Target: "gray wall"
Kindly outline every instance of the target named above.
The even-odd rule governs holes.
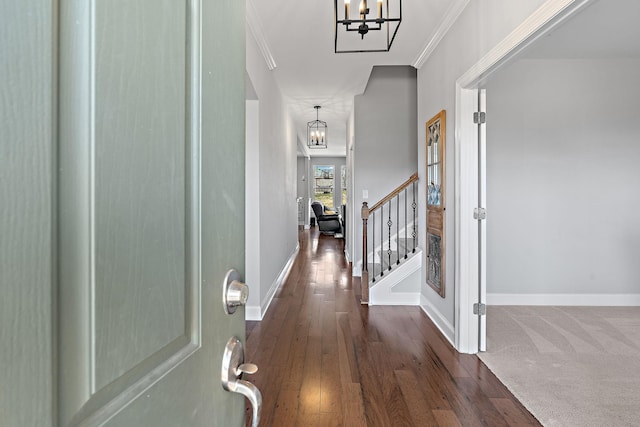
[[[297,156],[297,198],[302,198],[303,219],[302,224],[308,226],[310,222],[309,219],[310,216],[309,185],[312,182],[310,168],[310,158],[301,156]]]
[[[354,132],[355,138],[353,154],[354,200],[354,262],[358,262],[362,260],[361,246],[362,232],[360,209],[363,201],[363,190],[368,190],[368,205],[372,206],[417,171],[417,130],[416,126],[417,104],[417,94],[416,71],[412,66],[375,66],[372,71],[364,94],[354,97]]]
[[[636,83],[640,72],[640,60],[522,60],[501,71],[487,86],[487,195],[487,292],[516,294],[593,293],[638,293],[640,241],[640,191],[638,187],[640,180],[640,86]]]
[[[257,283],[249,283],[251,290],[247,305],[254,308],[261,305],[295,249],[297,244],[297,206],[296,202],[297,148],[297,141],[293,124],[289,113],[284,104],[282,95],[272,72],[268,70],[263,57],[251,32],[247,29],[246,37],[247,43],[247,73],[258,100],[259,107],[259,128],[258,132],[259,146],[257,182],[247,183],[247,192],[250,197],[259,197],[259,211],[247,211],[247,217],[253,215],[254,220],[259,222],[259,236],[255,239],[248,235],[249,244],[259,244],[259,256],[248,261],[247,269],[255,269],[247,274],[258,275]],[[274,215],[264,215],[265,211],[274,211]],[[256,284],[260,289],[256,293]]]
[[[0,423],[4,426],[52,426],[54,378],[53,305],[55,268],[54,247],[54,188],[52,184],[55,171],[54,80],[54,35],[53,2],[36,0],[8,1],[2,3],[0,18],[0,127],[0,290],[0,406]]]
[[[454,224],[455,201],[452,193],[455,186],[454,153],[456,80],[519,25],[542,4],[545,0],[522,0],[518,1],[498,0],[470,0],[468,5],[418,72],[418,171],[420,177],[424,177],[426,173],[425,123],[443,108],[447,111],[447,162],[446,185],[448,190],[445,223],[447,236],[446,241],[446,299],[442,299],[433,289],[426,284],[426,259],[423,260],[422,294],[426,303],[427,312],[436,320],[445,333],[453,340],[454,317],[454,253],[455,247]],[[424,196],[426,192],[425,181],[421,179],[419,185],[420,202],[419,239],[420,247],[425,248],[425,205]]]
[[[354,258],[355,237],[355,224],[359,222],[357,220],[360,216],[359,209],[356,205],[354,186],[354,148],[353,144],[355,140],[354,129],[354,109],[352,108],[346,124],[346,139],[347,149],[346,153],[347,175],[347,197],[346,218],[345,225],[346,229],[345,240],[345,254],[349,262],[352,262]]]
[[[297,197],[309,198],[307,184],[309,179],[310,179],[307,165],[309,160],[305,157],[297,157]]]

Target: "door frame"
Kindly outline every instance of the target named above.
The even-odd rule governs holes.
[[[472,216],[479,197],[485,198],[486,191],[479,192],[480,187],[486,179],[486,172],[479,169],[482,153],[478,148],[478,127],[473,122],[473,113],[477,110],[479,90],[493,73],[514,59],[537,40],[589,5],[598,0],[548,0],[510,34],[463,74],[456,82],[455,117],[455,251],[454,255],[455,273],[455,346],[460,353],[476,353],[483,350],[486,342],[486,316],[473,315],[473,304],[480,302],[485,303],[486,285],[483,275],[485,274],[486,253],[480,246],[487,246],[479,237],[478,221]]]

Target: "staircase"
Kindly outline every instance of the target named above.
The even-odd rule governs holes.
[[[416,173],[370,209],[365,201],[362,208],[363,232],[363,245],[362,284],[368,283],[362,290],[362,303],[374,305],[413,305],[419,303],[420,283],[421,251],[417,246],[417,185],[418,177]]]
[[[390,253],[387,245],[383,251],[381,248],[377,248],[376,255],[367,257],[370,260],[376,260],[377,262],[370,262],[367,269],[369,273],[370,283],[374,283],[394,268],[415,253],[412,239],[400,238],[391,242],[391,253]]]

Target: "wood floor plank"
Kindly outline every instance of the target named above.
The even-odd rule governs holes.
[[[354,383],[343,383],[343,391],[342,395],[343,411],[342,425],[345,426],[360,427],[367,426],[365,413],[364,412],[364,404],[360,384]]]
[[[437,425],[443,427],[462,427],[462,425],[458,419],[453,411],[449,410],[433,410],[433,414],[437,421]]]
[[[413,424],[420,426],[436,425],[438,421],[434,418],[433,414],[424,403],[426,399],[420,388],[413,372],[409,370],[396,370],[395,374],[411,417]]]
[[[336,313],[338,346],[338,361],[340,368],[341,382],[345,383],[359,383],[360,381],[358,371],[357,362],[353,345],[353,339],[349,323],[348,313]]]
[[[289,388],[287,387],[280,391],[276,405],[274,409],[274,414],[270,425],[279,426],[286,426],[295,425],[298,414],[298,403],[300,399],[300,390],[296,388]],[[264,425],[266,420],[263,420]]]
[[[491,398],[490,401],[502,415],[509,426],[527,426],[538,425],[538,421],[529,412],[523,411],[511,398]]]
[[[323,354],[322,359],[322,371],[321,388],[320,413],[334,413],[338,418],[342,419],[342,401],[341,397],[342,389],[339,366],[338,353],[331,353]]]
[[[405,401],[402,397],[402,393],[395,376],[394,368],[401,367],[390,362],[393,360],[394,348],[383,343],[371,343],[372,350],[370,354],[378,386],[382,394],[384,401],[384,409],[391,421],[397,425],[411,425],[409,410]]]
[[[247,379],[257,385],[263,396],[261,426],[465,426],[539,426],[538,422],[474,355],[460,355],[419,307],[384,307],[360,305],[360,279],[351,277],[350,266],[344,261],[342,240],[319,234],[316,229],[300,232],[300,250],[291,271],[282,286],[278,290],[262,322],[247,322],[246,361],[258,364],[259,371]]]
[[[307,349],[305,361],[305,374],[302,382],[300,386],[300,393],[299,412],[303,414],[320,414],[320,408],[322,369],[321,339],[317,337],[309,337],[307,344]]]

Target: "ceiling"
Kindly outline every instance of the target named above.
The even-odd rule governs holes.
[[[310,150],[310,155],[331,156],[346,155],[346,123],[353,104],[354,96],[363,93],[373,65],[414,65],[418,63],[429,42],[444,30],[443,26],[459,13],[469,0],[402,0],[402,22],[389,52],[373,53],[334,53],[334,2],[330,0],[306,0],[294,2],[290,0],[247,0],[248,21],[254,34],[259,38],[258,43],[269,51],[275,64],[273,72],[294,120],[300,140],[306,142],[306,122],[316,119],[315,104],[322,107],[319,113],[320,120],[326,121],[329,129],[327,150]],[[352,11],[357,9],[360,0],[352,0]],[[375,8],[375,0],[369,0],[369,8]],[[338,0],[338,8],[344,6],[344,0]]]
[[[308,151],[311,156],[344,156],[346,152],[346,124],[353,105],[354,95],[363,94],[373,65],[411,65],[419,68],[428,53],[437,43],[470,0],[402,0],[403,18],[390,52],[374,53],[334,53],[334,3],[330,0],[247,0],[247,21],[273,73],[292,115],[300,141],[306,142],[306,123],[317,118],[313,105],[322,105],[318,116],[329,124],[328,149]],[[640,0],[600,0],[594,2],[582,11],[542,38],[524,52],[525,58],[602,58],[625,57],[640,58]],[[352,10],[356,10],[359,0],[352,0]],[[337,0],[339,9],[344,0]],[[375,1],[369,0],[371,8]]]

